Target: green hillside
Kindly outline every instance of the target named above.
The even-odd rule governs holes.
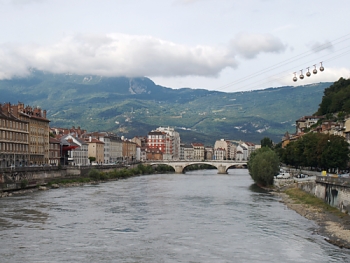
[[[180,133],[182,141],[189,143],[197,141],[212,145],[216,140],[221,138],[250,141],[257,143],[264,137],[268,135],[274,142],[279,142],[286,131],[293,133],[295,120],[304,115],[310,115],[316,111],[321,101],[324,90],[333,83],[321,83],[305,86],[272,88],[247,92],[226,93],[222,92],[186,88],[180,89],[172,89],[159,86],[147,78],[104,77],[55,74],[33,71],[29,77],[0,81],[0,87],[1,101],[15,104],[19,101],[27,105],[38,106],[46,110],[52,126],[68,127],[79,126],[90,131],[111,131],[128,138],[145,135],[151,130],[159,126],[171,126],[176,128]]]

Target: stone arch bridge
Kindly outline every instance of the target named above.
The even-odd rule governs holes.
[[[176,174],[177,173],[183,173],[184,168],[191,165],[196,165],[207,164],[216,167],[218,171],[218,174],[227,174],[227,170],[230,168],[235,167],[246,167],[248,162],[244,161],[236,161],[222,160],[200,161],[169,161],[163,160],[165,161],[148,161],[144,163],[154,166],[155,165],[160,165],[162,164],[170,166],[174,168]]]

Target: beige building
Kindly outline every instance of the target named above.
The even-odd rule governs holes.
[[[14,117],[20,120],[29,124],[28,130],[29,132],[29,164],[41,165],[42,164],[49,164],[49,121],[46,117],[46,110],[42,110],[37,107],[33,108],[30,106],[25,107],[23,103],[18,103],[18,105],[11,105],[10,103],[6,103],[3,107],[3,111],[11,113]]]
[[[136,160],[136,143],[133,142],[128,140],[124,140],[123,143],[123,157],[124,161],[128,162],[132,162]]]
[[[6,108],[5,107],[5,111],[0,104],[0,168],[23,166],[28,165],[30,160],[29,155],[29,124],[27,121],[23,121],[17,118],[12,115],[10,109]]]
[[[236,153],[236,145],[230,141],[229,140],[221,139],[222,140],[217,140],[214,145],[214,153],[216,149],[224,149],[225,151],[225,155],[224,159],[229,160],[235,159]],[[221,151],[219,151],[220,153],[220,157],[221,155]]]
[[[99,164],[102,164],[104,161],[104,143],[97,139],[92,138],[90,137],[86,142],[88,145],[88,157],[95,157],[95,162]]]
[[[194,155],[193,156],[194,160],[196,160],[200,161],[204,160],[204,144],[200,143],[192,143],[193,151]]]

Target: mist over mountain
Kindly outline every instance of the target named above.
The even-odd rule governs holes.
[[[33,70],[28,77],[15,78],[8,80],[0,80],[0,101],[15,104],[20,101],[26,105],[37,106],[47,110],[47,117],[51,121],[50,126],[63,127],[79,126],[89,131],[111,131],[129,138],[136,136],[145,136],[151,130],[161,126],[169,126],[174,127],[180,132],[181,140],[188,143],[195,142],[202,142],[209,145],[213,145],[216,139],[226,139],[250,141],[258,144],[264,136],[270,137],[274,142],[279,142],[286,131],[293,133],[295,129],[295,120],[305,115],[311,115],[316,112],[321,101],[325,89],[333,83],[323,83],[294,87],[290,86],[245,92],[239,92],[229,93],[188,88],[176,89],[167,88],[157,85],[149,78],[105,77],[97,76],[65,74],[54,74]]]

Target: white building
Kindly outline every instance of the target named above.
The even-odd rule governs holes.
[[[72,149],[68,151],[68,160],[71,165],[89,165],[88,152],[88,144],[83,140],[79,138],[75,137],[71,134],[67,134],[69,135],[65,135],[60,138],[61,144],[69,145],[72,146]]]
[[[166,127],[158,127],[157,129],[152,131],[148,133],[147,143],[147,147],[151,149],[158,149],[162,151],[164,160],[179,160],[180,158],[180,137],[179,133],[174,130],[174,128]]]

